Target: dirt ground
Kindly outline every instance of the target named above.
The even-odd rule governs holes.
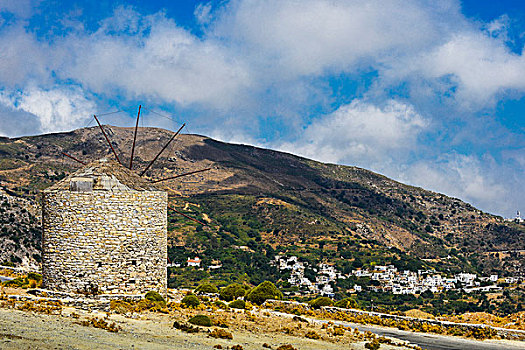
[[[8,309],[0,309],[0,349],[123,349],[212,349],[216,345],[220,344],[223,349],[239,344],[245,349],[264,349],[262,344],[267,343],[274,349],[283,344],[291,344],[299,350],[338,349],[364,349],[364,342],[352,344],[342,344],[283,335],[259,333],[236,330],[232,330],[233,340],[216,339],[208,337],[207,333],[188,334],[172,328],[173,320],[168,316],[164,315],[150,314],[143,316],[139,319],[134,319],[112,314],[109,319],[123,329],[116,333],[109,332],[105,330],[82,325],[75,323],[86,316],[94,316],[105,317],[106,313],[83,313],[78,309],[65,308],[61,315],[47,315],[38,313]],[[382,345],[381,349],[403,349]],[[71,317],[72,313],[80,315],[79,319]]]

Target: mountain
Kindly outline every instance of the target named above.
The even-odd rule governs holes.
[[[277,252],[293,253],[305,259],[333,262],[345,270],[372,263],[393,263],[402,268],[432,267],[444,271],[474,271],[486,273],[515,274],[524,272],[524,259],[521,250],[525,245],[525,227],[481,211],[458,199],[401,183],[362,168],[321,163],[289,154],[250,146],[224,143],[200,135],[179,135],[144,176],[149,179],[159,179],[206,168],[210,171],[161,182],[170,191],[172,204],[188,215],[209,223],[203,227],[174,213],[170,213],[170,259],[181,260],[189,254],[200,254],[208,262],[214,259],[227,260],[235,256],[246,265],[245,274],[261,274],[262,257],[269,258]],[[82,165],[60,153],[65,152],[85,162],[112,155],[99,128],[84,128],[69,132],[18,138],[0,138],[0,209],[3,215],[0,224],[0,260],[35,262],[39,261],[39,191],[78,169]],[[139,128],[133,166],[136,171],[141,172],[174,134],[170,131],[154,128]],[[123,165],[129,165],[134,128],[104,127]],[[242,250],[244,255],[225,255],[220,251]]]

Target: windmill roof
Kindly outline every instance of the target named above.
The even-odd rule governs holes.
[[[61,191],[91,191],[95,190],[118,191],[164,191],[148,181],[112,159],[102,158],[86,165],[79,170],[56,183],[45,190],[46,192]]]

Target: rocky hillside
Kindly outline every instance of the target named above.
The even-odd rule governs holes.
[[[297,254],[311,259],[331,261],[348,267],[375,262],[388,263],[400,260],[414,266],[429,266],[446,271],[465,270],[507,273],[523,272],[523,257],[518,250],[525,246],[525,226],[504,222],[501,218],[483,212],[460,200],[400,183],[365,169],[321,163],[280,152],[248,146],[223,143],[199,135],[180,135],[166,150],[145,176],[152,180],[210,167],[211,171],[163,182],[172,195],[172,203],[188,214],[210,223],[204,228],[188,220],[170,216],[170,244],[174,247],[184,247],[186,253],[204,254],[207,250],[235,246],[253,252],[275,250]],[[79,168],[80,164],[62,155],[64,151],[85,162],[113,155],[98,128],[85,128],[69,132],[11,139],[0,137],[0,185],[11,197],[26,200],[27,212],[31,213],[30,207],[37,204],[39,191]],[[28,259],[34,260],[39,220],[10,208],[17,222],[3,220],[0,226],[4,239],[12,240]],[[140,172],[172,136],[172,132],[154,128],[139,129],[133,169]],[[106,126],[107,133],[123,164],[129,165],[133,129]],[[16,251],[0,245],[2,259]],[[178,258],[176,249],[171,251],[173,260]],[[8,227],[18,227],[16,233]]]
[[[40,258],[41,234],[39,212],[30,200],[9,195],[0,189],[0,262],[11,262],[25,267],[36,268],[41,259]]]

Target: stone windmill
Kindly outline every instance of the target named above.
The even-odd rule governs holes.
[[[133,158],[140,114],[139,106],[129,167],[123,165],[97,117],[95,118],[114,155],[116,160],[104,158],[87,164],[65,153],[69,157],[83,164],[82,168],[44,191],[42,196],[43,218],[42,263],[43,287],[52,290],[75,293],[94,294],[141,295],[152,289],[166,296],[167,280],[167,224],[168,196],[166,191],[158,186],[159,182],[209,170],[204,169],[150,182],[142,177],[184,127],[180,128],[143,171],[138,174],[133,171]],[[171,208],[174,211],[202,225],[199,221]]]

